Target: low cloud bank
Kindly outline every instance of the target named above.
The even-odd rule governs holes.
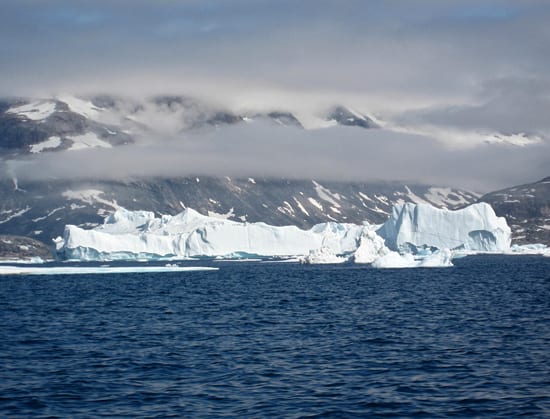
[[[109,149],[98,149],[40,154],[23,161],[3,162],[3,175],[24,180],[41,180],[54,178],[75,179],[110,179],[117,180],[133,178],[189,176],[199,175],[206,176],[311,178],[331,180],[356,181],[391,180],[457,186],[483,192],[545,177],[550,166],[550,145],[547,141],[524,147],[501,144],[488,144],[471,148],[453,149],[430,137],[407,134],[384,130],[367,130],[343,127],[307,131],[257,122],[252,124],[200,131],[175,138],[158,138],[136,144]]]

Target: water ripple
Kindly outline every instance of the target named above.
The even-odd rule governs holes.
[[[383,416],[404,417],[550,417],[550,259],[531,257],[477,257],[458,260],[454,269],[380,271],[361,266],[304,266],[289,264],[216,264],[220,271],[213,273],[188,272],[137,275],[38,277],[4,277],[0,283],[0,415],[6,417],[302,417],[314,418]]]

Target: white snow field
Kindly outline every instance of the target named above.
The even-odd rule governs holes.
[[[37,101],[27,104],[11,108],[6,111],[6,113],[10,113],[25,117],[30,120],[39,121],[46,119],[55,112],[56,108],[56,103],[53,101],[46,100],[44,101]]]
[[[375,226],[329,222],[316,225],[308,230],[302,230],[294,226],[271,226],[264,223],[247,223],[205,216],[189,208],[174,216],[164,215],[157,218],[153,212],[119,209],[107,218],[102,226],[88,230],[72,225],[66,225],[63,237],[56,238],[57,253],[64,259],[85,261],[155,259],[180,259],[204,257],[234,259],[276,257],[299,257],[303,263],[341,263],[351,259],[357,263],[372,263],[376,267],[412,267],[451,266],[451,250],[466,250],[470,252],[508,252],[510,248],[510,230],[503,218],[497,218],[489,204],[476,204],[458,211],[439,210],[428,205],[405,204],[395,206],[391,218],[375,232]]]

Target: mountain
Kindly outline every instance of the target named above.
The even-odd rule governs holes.
[[[110,124],[97,121],[89,116],[98,111],[93,105],[75,98],[65,102],[58,99],[27,100],[19,99],[8,99],[0,100],[0,146],[3,158],[9,158],[24,154],[56,150],[73,150],[90,147],[111,147],[132,142],[132,138],[125,132]]]
[[[378,125],[369,117],[365,115],[362,115],[350,109],[346,108],[342,106],[337,106],[330,110],[326,117],[328,121],[334,121],[336,124],[346,126],[353,126],[365,128],[378,128]]]
[[[387,219],[394,203],[429,203],[437,207],[455,209],[476,202],[480,196],[468,191],[438,186],[391,182],[341,182],[317,180],[205,177],[149,178],[113,181],[95,180],[50,179],[27,181],[18,179],[9,172],[9,165],[5,164],[6,172],[0,179],[0,234],[14,234],[31,237],[47,242],[62,233],[64,224],[92,227],[102,223],[104,217],[119,207],[135,210],[148,210],[163,214],[176,214],[185,208],[192,208],[206,215],[251,222],[262,221],[275,225],[293,224],[303,228],[325,221],[382,223]],[[163,95],[138,100],[105,95],[82,98],[66,95],[39,99],[10,98],[0,100],[0,164],[41,153],[60,153],[69,160],[73,151],[85,148],[112,148],[165,135],[177,138],[186,132],[213,129],[259,121],[293,129],[318,129],[338,125],[359,129],[378,129],[374,118],[338,104],[322,112],[305,116],[281,108],[237,112],[208,102],[185,96]],[[550,243],[548,232],[548,179],[540,182],[486,195],[480,199],[493,205],[498,215],[505,216],[513,227],[515,243],[534,242]]]
[[[47,260],[52,258],[52,252],[50,247],[39,241],[30,238],[10,235],[0,235],[0,260],[19,260],[26,259],[30,260],[33,258],[40,258],[43,260]]]
[[[308,228],[320,222],[333,221],[359,223],[366,221],[373,223],[382,223],[388,218],[393,204],[407,202],[430,203],[438,207],[458,208],[476,201],[478,196],[470,192],[454,189],[421,185],[379,182],[375,183],[340,182],[324,182],[311,180],[259,179],[243,179],[197,177],[163,178],[127,181],[86,181],[56,180],[13,183],[5,179],[0,182],[0,233],[28,236],[47,242],[62,233],[65,224],[73,224],[83,227],[93,227],[103,222],[103,218],[120,207],[132,210],[147,210],[162,214],[174,215],[186,208],[192,208],[203,214],[228,219],[253,222],[262,221],[274,225],[293,225]]]
[[[494,209],[497,215],[505,217],[513,232],[513,243],[519,244],[534,243],[541,243],[550,245],[550,176],[537,182],[508,188],[493,192],[480,197],[480,201],[489,203]]]
[[[59,96],[50,98],[34,99],[14,98],[0,100],[0,146],[3,150],[3,157],[14,157],[24,154],[54,151],[68,151],[94,147],[108,148],[133,142],[140,137],[147,137],[153,134],[168,135],[177,135],[184,132],[209,127],[220,127],[246,123],[256,120],[270,121],[274,124],[303,129],[306,124],[297,116],[287,110],[275,109],[265,112],[253,112],[236,113],[223,107],[185,96],[159,96],[138,100],[102,95],[85,98],[70,96]],[[370,117],[362,115],[343,106],[336,106],[326,111],[307,117],[307,125],[317,128],[335,125],[352,126],[370,129],[378,127]]]

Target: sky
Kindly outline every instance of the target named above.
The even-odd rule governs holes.
[[[287,109],[297,113],[310,112],[335,104],[344,104],[385,121],[384,129],[372,134],[345,129],[299,133],[256,127],[248,130],[236,129],[210,136],[232,139],[236,151],[248,151],[249,163],[236,156],[227,162],[228,154],[202,144],[192,163],[208,174],[218,174],[220,165],[215,162],[225,157],[227,172],[258,173],[255,163],[265,156],[265,150],[280,150],[284,164],[263,171],[283,174],[367,180],[375,176],[440,183],[444,182],[485,190],[534,180],[550,175],[549,131],[550,117],[550,1],[543,0],[232,0],[2,0],[0,8],[0,96],[47,96],[67,92],[80,95],[103,93],[142,97],[158,94],[185,94],[205,98],[236,111],[251,109]],[[489,148],[482,139],[496,132],[505,136],[523,134],[534,141],[526,146],[495,145]],[[292,149],[315,154],[318,164],[293,164]],[[165,155],[157,143],[154,154],[160,168],[169,160],[174,152],[169,141]],[[330,146],[338,147],[338,137],[352,153],[330,152]],[[143,147],[125,153],[138,160]],[[102,154],[96,157],[104,162],[117,159]],[[130,168],[134,162],[128,158],[121,166]],[[107,166],[104,174],[121,169]],[[264,149],[253,140],[262,137]],[[178,145],[180,153],[190,153]],[[204,139],[191,135],[198,143]]]

